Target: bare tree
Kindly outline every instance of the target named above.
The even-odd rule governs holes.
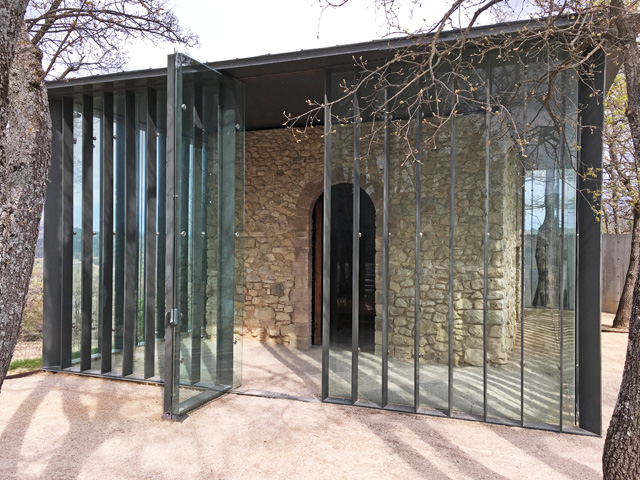
[[[27,10],[25,21],[32,43],[38,46],[43,53],[43,66],[45,75],[52,78],[63,79],[76,72],[101,73],[122,69],[128,61],[126,43],[133,38],[144,38],[156,41],[167,41],[189,46],[197,45],[197,37],[187,29],[183,29],[175,15],[168,6],[165,0],[30,0]]]
[[[22,317],[28,289],[48,175],[51,149],[51,132],[48,103],[44,80],[46,76],[60,78],[79,72],[104,72],[123,67],[126,62],[126,41],[133,37],[172,41],[192,46],[198,39],[188,31],[183,32],[165,0],[6,0],[0,4],[0,388],[8,370],[22,324]]]

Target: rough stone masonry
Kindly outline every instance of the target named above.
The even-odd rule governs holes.
[[[311,335],[311,246],[313,206],[322,192],[323,158],[323,140],[319,131],[297,141],[289,129],[250,132],[246,134],[245,258],[245,333],[262,341],[308,349]],[[484,282],[485,116],[472,114],[456,118],[454,201],[453,208],[453,360],[455,365],[483,365]],[[520,162],[510,140],[493,141],[490,149],[488,270],[487,275],[487,359],[493,363],[505,363],[516,337],[520,302]],[[442,128],[437,135],[438,149],[427,143],[431,131],[424,125],[420,210],[419,253],[420,295],[418,301],[421,357],[448,362],[450,194],[450,129]],[[414,162],[405,160],[402,137],[393,137],[391,142],[389,272],[389,355],[409,359],[415,355],[414,340],[415,289],[414,285],[416,184]],[[381,139],[375,138],[361,148],[361,187],[370,197],[376,209],[376,351],[380,351],[382,343],[382,219],[384,158]],[[352,181],[353,127],[345,126],[337,129],[332,140],[332,184]],[[365,138],[369,126],[361,127]]]

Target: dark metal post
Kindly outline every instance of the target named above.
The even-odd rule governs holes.
[[[112,333],[113,325],[112,321],[113,277],[113,214],[114,186],[114,172],[113,168],[114,152],[113,124],[114,118],[113,93],[106,91],[103,95],[102,128],[102,193],[101,207],[102,261],[100,270],[101,284],[100,292],[101,330],[101,373],[109,373],[112,369]]]
[[[174,206],[176,158],[175,154],[177,134],[176,129],[176,117],[175,104],[180,88],[177,77],[176,64],[178,60],[175,55],[168,55],[167,80],[167,150],[166,173],[166,247],[165,270],[166,274],[165,295],[166,306],[165,325],[164,400],[164,414],[172,416],[178,412],[178,382],[179,370],[175,372],[174,353],[175,329],[174,322],[170,320],[174,311]]]
[[[490,147],[491,135],[491,86],[492,80],[490,65],[486,88],[485,137],[485,176],[484,195],[485,199],[484,204],[484,237],[483,241],[484,245],[483,260],[483,420],[487,422],[487,365],[488,361],[487,348],[487,323],[488,307],[487,303],[488,287],[489,239],[490,173],[490,165],[491,151]]]
[[[420,259],[422,231],[421,230],[421,199],[422,143],[422,109],[420,104],[416,112],[416,137],[415,190],[415,241],[414,288],[414,394],[414,411],[418,412],[420,405],[420,321],[421,317],[420,312],[420,298],[421,264]],[[417,90],[420,90],[420,83]]]
[[[352,239],[352,364],[351,387],[351,400],[353,404],[358,401],[358,372],[359,338],[359,304],[360,266],[360,117],[358,97],[357,92],[353,94],[354,109],[353,144],[353,206]]]
[[[93,123],[93,97],[89,95],[82,95],[82,198],[81,277],[81,316],[82,320],[81,333],[81,354],[80,371],[91,369],[92,306],[93,248]]]
[[[382,408],[385,408],[388,402],[388,345],[389,281],[389,238],[390,234],[389,227],[389,197],[390,167],[390,117],[388,101],[389,101],[389,93],[388,88],[384,88],[384,99],[385,115],[384,122],[385,126],[384,131],[384,159],[383,182],[383,238],[382,267],[382,367]]]
[[[62,314],[60,344],[60,365],[62,369],[70,367],[72,360],[72,323],[73,247],[73,178],[74,172],[73,143],[73,97],[64,97],[63,102],[63,144],[62,191],[62,236],[63,240],[62,255]]]
[[[60,214],[63,210],[64,125],[63,118],[63,99],[53,97],[50,101],[50,110],[52,126],[52,147],[51,164],[44,208],[44,248],[43,271],[43,352],[42,363],[44,368],[56,367],[60,365],[61,329],[62,309],[62,277],[63,239],[63,225],[60,221]]]
[[[591,195],[578,195],[578,288],[579,296],[577,304],[578,343],[579,351],[578,363],[579,395],[579,427],[599,435],[602,433],[601,390],[601,335],[600,330],[601,294],[601,225],[591,210],[600,211],[600,198],[590,200]],[[592,77],[582,77],[579,87],[579,103],[582,108],[580,138],[580,160],[578,180],[578,191],[600,191],[602,183],[602,133],[604,121],[605,55],[601,50],[595,56],[593,61],[595,65]],[[584,173],[591,167],[595,173],[595,178],[584,177]]]
[[[124,279],[124,326],[122,376],[124,377],[132,374],[136,341],[135,331],[137,318],[138,288],[137,230],[136,199],[137,193],[136,170],[137,164],[136,151],[136,132],[135,117],[136,105],[135,92],[126,90],[125,97],[125,186],[124,190],[125,222]]]
[[[329,104],[332,95],[331,88],[331,71],[325,71],[324,113],[324,195],[323,199],[324,205],[323,231],[322,292],[322,401],[326,400],[329,395],[329,383],[330,311],[330,270],[331,220],[331,177],[332,173],[331,166],[332,143],[331,128],[331,108]]]
[[[453,309],[454,245],[455,203],[455,170],[456,162],[455,139],[455,114],[452,114],[451,119],[450,158],[450,163],[449,218],[449,267],[448,300],[448,415],[451,416],[453,409]]]

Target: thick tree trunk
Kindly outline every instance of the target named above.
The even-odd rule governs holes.
[[[640,283],[636,283],[634,291],[627,354],[621,387],[610,425],[607,434],[603,456],[603,470],[605,479],[640,479],[640,335]]]
[[[638,266],[640,262],[640,213],[637,208],[633,208],[633,227],[631,241],[631,249],[630,260],[622,293],[613,323],[613,328],[628,328],[633,302],[633,294],[638,274]]]
[[[605,479],[640,479],[640,317],[640,278],[636,278],[632,310],[629,325],[629,340],[626,359],[621,386],[615,409],[607,433],[603,455],[603,471]],[[632,19],[622,0],[610,0],[612,20],[617,30],[617,37],[620,41],[627,84],[628,105],[626,113],[634,147],[634,155],[637,166],[639,162],[640,150],[640,54],[636,40],[636,29]]]
[[[41,64],[41,53],[29,40],[22,21],[24,13],[24,7],[18,21],[20,26],[13,49],[13,58],[9,62],[8,89],[5,101],[0,107],[6,119],[1,131],[0,145],[0,389],[8,368],[22,324],[22,316],[29,284],[48,174],[51,150],[51,132],[48,102]],[[5,5],[13,3],[27,3],[8,1]],[[8,12],[0,12],[0,17]],[[0,75],[7,76],[6,71]]]

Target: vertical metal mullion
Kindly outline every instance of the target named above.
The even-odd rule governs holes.
[[[330,312],[330,266],[331,224],[331,156],[332,152],[331,121],[331,108],[329,104],[332,95],[331,88],[331,73],[327,70],[325,74],[324,115],[324,177],[323,184],[324,188],[323,207],[323,226],[322,293],[322,401],[326,400],[329,395],[329,382]]]
[[[51,165],[44,207],[44,248],[43,271],[43,354],[42,363],[44,368],[60,366],[62,305],[62,289],[63,227],[60,221],[60,214],[63,210],[64,140],[63,101],[59,98],[51,98],[50,103],[52,138]]]
[[[448,415],[451,416],[453,408],[453,295],[454,257],[454,236],[455,192],[455,172],[456,162],[455,139],[455,115],[452,111],[451,122],[450,159],[450,182],[449,199],[450,203],[449,207],[449,267],[448,290]]]
[[[420,299],[420,283],[421,279],[420,270],[420,261],[421,239],[422,235],[421,228],[421,186],[422,154],[422,133],[421,129],[422,109],[419,103],[416,113],[416,146],[415,183],[416,187],[415,198],[415,235],[414,284],[414,409],[417,413],[420,407],[420,315],[419,311]],[[422,85],[418,85],[419,91]]]
[[[62,254],[62,311],[60,345],[60,367],[64,369],[71,366],[72,356],[72,323],[73,247],[73,166],[74,162],[73,153],[73,97],[64,97],[62,111],[63,119],[62,123],[63,149],[62,188],[62,235],[63,239]]]
[[[175,319],[174,290],[175,261],[174,254],[175,247],[174,238],[175,187],[176,159],[175,155],[177,134],[176,129],[176,115],[175,104],[179,90],[178,75],[176,66],[179,56],[174,54],[168,56],[167,77],[167,136],[166,143],[167,149],[165,178],[166,197],[165,206],[166,210],[165,261],[165,299],[166,303],[165,324],[165,335],[164,390],[163,408],[165,415],[173,416],[177,409],[178,387],[175,372],[174,346],[175,340],[175,327],[171,318]]]
[[[144,315],[144,336],[145,340],[144,355],[144,378],[154,377],[155,337],[155,309],[156,283],[156,245],[157,237],[156,233],[157,189],[156,182],[157,176],[157,92],[154,88],[147,88],[147,113],[146,120],[147,130],[146,161],[147,177],[146,188],[146,230],[144,297],[145,310]]]
[[[136,345],[136,338],[135,331],[137,316],[138,284],[137,252],[136,243],[137,238],[136,205],[137,190],[136,173],[137,162],[136,155],[136,130],[135,119],[136,105],[135,92],[129,90],[125,91],[125,186],[124,190],[125,196],[125,217],[124,286],[124,326],[122,376],[127,376],[133,373],[134,354]]]
[[[383,182],[383,224],[382,285],[382,385],[382,408],[385,408],[388,402],[388,333],[389,285],[389,196],[390,166],[390,116],[388,103],[389,99],[389,95],[388,86],[384,90],[384,104],[385,108],[384,127],[384,159]]]
[[[114,98],[112,92],[104,92],[103,97],[102,126],[102,169],[101,182],[102,186],[101,207],[102,259],[100,270],[101,284],[100,292],[101,327],[101,373],[106,373],[112,371],[112,331],[113,325],[112,316],[113,310],[112,306],[113,292],[113,218],[114,178],[113,163],[114,145],[113,130]]]
[[[486,130],[485,143],[485,183],[484,188],[485,192],[484,211],[484,223],[483,284],[483,420],[487,422],[487,364],[488,360],[487,349],[487,316],[488,312],[487,297],[488,291],[489,231],[490,165],[491,115],[491,86],[492,82],[491,69],[489,66],[489,73],[486,86],[486,102],[485,125]]]
[[[353,209],[352,242],[352,365],[351,388],[351,400],[354,404],[358,399],[358,388],[359,316],[360,252],[360,128],[358,95],[357,92],[353,94],[354,111],[353,146]]]
[[[82,117],[81,121],[82,129],[82,212],[81,226],[82,224],[81,248],[81,352],[80,371],[91,369],[92,306],[93,248],[93,123],[93,97],[89,95],[82,95]]]

